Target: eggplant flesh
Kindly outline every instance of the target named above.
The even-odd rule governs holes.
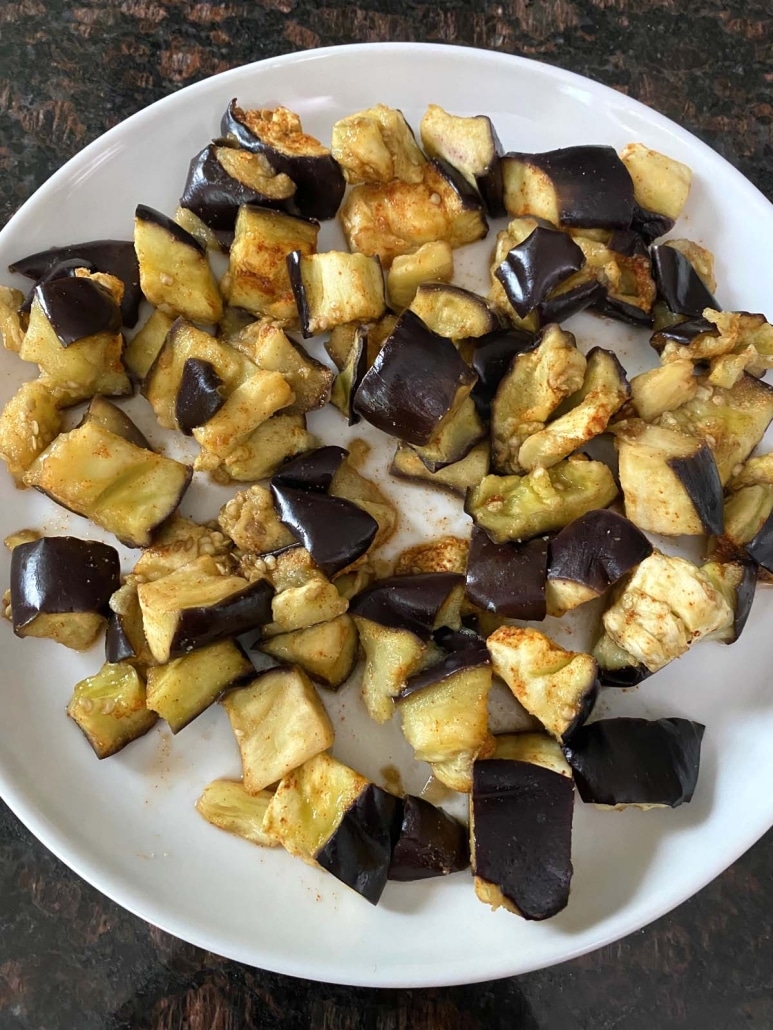
[[[636,718],[602,719],[578,729],[564,748],[564,753],[573,770],[579,793],[583,801],[606,806],[631,805],[675,807],[692,799],[699,771],[701,744],[705,727],[699,723],[681,718],[660,719],[652,721]]]
[[[472,356],[471,365],[478,378],[471,395],[482,418],[489,418],[492,402],[498,387],[516,355],[534,347],[534,337],[529,333],[519,330],[508,330],[489,334],[477,340]]]
[[[547,297],[550,290],[581,269],[585,262],[584,253],[566,233],[538,226],[522,243],[511,249],[495,273],[516,313],[523,318]]]
[[[411,697],[421,691],[434,686],[466,670],[491,665],[491,660],[484,642],[451,651],[444,658],[420,672],[408,678],[405,685],[396,697],[397,702],[403,701],[406,697]]]
[[[482,529],[473,526],[466,575],[466,595],[472,602],[485,610],[507,617],[531,621],[542,621],[546,614],[545,590],[548,565],[548,540],[542,536],[523,543],[494,543]]]
[[[445,812],[422,798],[407,794],[403,801],[402,821],[398,838],[393,849],[388,874],[390,880],[405,882],[439,876],[466,869],[470,865],[469,845],[465,826]]]

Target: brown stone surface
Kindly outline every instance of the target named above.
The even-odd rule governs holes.
[[[466,987],[420,991],[380,991],[318,985],[249,969],[180,942],[125,913],[64,868],[0,805],[0,1030],[239,1030],[308,1027],[320,1030],[615,1030],[769,1030],[773,1027],[773,836],[769,835],[699,895],[652,926],[581,960],[527,976]],[[128,115],[177,88],[248,61],[301,48],[367,40],[430,40],[486,47],[527,55],[578,71],[638,98],[683,124],[726,156],[768,195],[773,197],[773,11],[769,0],[680,3],[676,0],[505,0],[501,2],[378,0],[351,5],[339,0],[317,5],[304,0],[236,0],[212,3],[169,0],[4,0],[0,4],[0,223],[4,222],[49,174],[92,139]]]

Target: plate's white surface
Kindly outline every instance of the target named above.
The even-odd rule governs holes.
[[[772,593],[760,590],[743,640],[735,647],[705,643],[634,692],[607,692],[599,712],[697,718],[707,724],[701,778],[693,804],[672,811],[605,813],[577,804],[574,843],[575,877],[569,907],[561,916],[538,926],[478,903],[467,874],[416,884],[390,884],[376,909],[332,879],[277,851],[263,851],[209,827],[192,809],[199,791],[213,777],[239,774],[238,754],[223,710],[211,709],[174,739],[159,729],[102,764],[63,713],[74,682],[99,668],[101,648],[81,657],[50,642],[17,640],[1,625],[3,657],[0,738],[0,793],[40,840],[89,881],[127,908],[184,939],[235,959],[289,974],[351,984],[405,986],[460,983],[523,972],[570,958],[627,934],[678,904],[730,864],[773,823],[773,691],[770,676]],[[0,234],[0,265],[45,246],[107,236],[130,238],[133,209],[139,201],[173,213],[190,158],[217,132],[221,113],[234,95],[247,105],[283,103],[299,112],[307,129],[327,141],[332,123],[346,113],[380,102],[400,107],[415,126],[429,101],[460,114],[491,114],[506,148],[529,151],[585,142],[621,145],[637,139],[690,164],[696,173],[693,192],[676,232],[706,243],[717,253],[718,298],[725,308],[770,311],[773,208],[736,170],[685,131],[630,99],[567,72],[509,56],[452,47],[388,44],[337,48],[292,55],[236,70],[183,90],[133,117],[88,147],[42,187]],[[339,731],[336,754],[376,779],[389,762],[404,763],[409,754],[396,726],[381,728],[364,721],[355,691],[349,690],[332,707]],[[1,470],[0,536],[26,525],[96,536],[92,528],[30,492],[17,492]],[[584,349],[598,341],[615,346],[630,374],[653,364],[646,334],[581,315],[571,323]],[[424,531],[430,517],[457,512],[422,490],[386,485],[403,506],[404,539]],[[13,354],[0,354],[0,400],[4,402],[28,370]],[[212,517],[228,491],[212,491],[197,483],[184,510]],[[494,231],[485,245],[457,255],[461,282],[476,284]],[[345,439],[340,419],[328,412],[316,423],[328,439]],[[136,398],[130,409],[153,438],[153,416],[145,402]],[[417,766],[406,777],[406,786],[418,789],[425,777]],[[7,583],[8,555],[3,553],[0,581]],[[321,245],[330,247],[336,231],[328,226]]]

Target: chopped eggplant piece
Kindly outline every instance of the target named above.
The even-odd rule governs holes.
[[[551,770],[570,779],[572,778],[572,770],[567,762],[560,744],[553,738],[539,732],[507,733],[495,736],[495,748],[491,758],[496,759],[525,762]]]
[[[154,306],[169,314],[180,315],[190,320],[208,323],[217,322],[222,315],[222,300],[204,251],[197,240],[173,221],[157,211],[144,205],[138,205],[135,214],[135,247],[139,263],[141,288],[144,295]]]
[[[114,334],[120,330],[121,324],[120,310],[114,296],[108,289],[87,277],[68,277],[41,283],[35,290],[35,298],[61,345],[66,347],[81,340],[105,333]]]
[[[733,612],[731,622],[713,633],[712,638],[728,644],[733,643],[739,638],[747,622],[756,590],[757,574],[754,562],[746,561],[720,562],[712,561],[702,565],[702,571],[723,594]]]
[[[652,720],[633,718],[616,718],[596,721],[579,729],[564,749],[568,762],[573,768],[578,791],[583,801],[605,806],[674,807],[692,800],[698,777],[702,739],[705,727],[699,723],[679,718]]]
[[[223,574],[214,558],[205,555],[152,582],[140,583],[138,590],[145,631],[150,649],[156,662],[165,663],[192,650],[230,638],[268,622],[271,617],[271,602],[275,589],[266,578],[250,583],[240,576]]]
[[[97,541],[85,541],[71,536],[42,537],[16,546],[11,557],[10,588],[10,608],[14,633],[20,637],[47,637],[76,650],[84,650],[91,646],[99,633],[105,625],[110,597],[120,586],[120,566],[117,552],[113,547]]]
[[[355,398],[355,410],[383,432],[418,446],[428,444],[443,418],[456,409],[469,394],[475,381],[475,376],[449,340],[433,332],[409,309],[401,317],[361,383]]]
[[[666,216],[645,209],[635,203],[631,229],[638,233],[646,244],[650,244],[673,229],[674,225],[674,220]]]
[[[435,472],[430,472],[415,449],[400,443],[397,448],[389,471],[395,477],[423,482],[463,496],[489,473],[490,457],[488,442],[484,441],[471,449],[466,456],[457,462],[441,467]]]
[[[567,399],[566,406],[569,410],[552,421],[543,429],[530,435],[518,450],[518,464],[529,471],[539,467],[551,467],[606,430],[609,421],[630,397],[630,387],[625,372],[616,356],[610,351],[595,346],[588,354],[585,374],[582,386],[576,394]]]
[[[205,556],[218,559],[223,570],[231,567],[230,553],[233,548],[232,540],[211,526],[201,525],[188,518],[175,514],[156,533],[151,544],[144,548],[134,567],[133,576],[140,582],[154,581],[175,571],[197,559]]]
[[[635,419],[622,422],[614,427],[619,458],[619,475],[624,497],[626,516],[643,531],[673,536],[721,533],[723,524],[722,486],[714,455],[704,440],[675,430],[651,425]]]
[[[615,643],[604,631],[593,649],[592,654],[599,666],[599,686],[604,687],[626,688],[636,686],[651,675],[650,671],[647,667],[640,663],[629,653]]]
[[[474,763],[470,810],[471,851],[476,895],[494,909],[502,907],[529,920],[543,920],[566,908],[572,875],[571,846],[574,787],[572,779],[540,764],[504,759],[489,759]]]
[[[694,642],[731,623],[733,612],[722,593],[702,570],[683,558],[668,556],[655,551],[640,563],[603,617],[604,628],[612,641],[653,672],[685,653]]]
[[[487,644],[495,672],[505,681],[517,700],[559,741],[567,740],[589,716],[595,703],[598,690],[598,668],[595,660],[590,654],[569,651],[561,647],[545,635],[533,629],[502,626],[488,637]]]
[[[361,691],[364,703],[370,717],[378,723],[387,722],[392,716],[394,709],[393,701],[403,688],[408,677],[420,667],[429,645],[412,630],[396,625],[386,626],[368,617],[358,615],[355,606],[356,596],[350,608],[354,617],[365,659]]]
[[[417,145],[413,132],[401,112],[378,103],[375,107],[346,116],[335,123],[332,130],[332,154],[341,167],[347,182],[353,185],[364,183],[388,183],[395,179],[408,183],[421,183],[426,159]]]
[[[211,143],[192,159],[180,203],[183,208],[192,211],[206,226],[221,233],[233,232],[239,208],[246,204],[292,211],[295,185],[286,174],[277,174],[262,156],[230,145],[225,145],[225,140]]]
[[[673,246],[665,244],[651,247],[652,268],[659,297],[674,314],[697,318],[701,316],[705,308],[718,308],[717,302],[687,257]]]
[[[16,353],[20,351],[25,329],[23,325],[19,310],[24,301],[24,296],[21,291],[0,285],[0,343],[4,349]]]
[[[583,271],[566,280],[552,291],[538,307],[539,320],[541,324],[560,323],[589,308],[612,317],[617,317],[624,321],[628,321],[619,310],[619,303],[608,297],[603,285],[594,278],[582,278],[591,273]],[[642,324],[651,325],[651,318],[643,314],[638,308],[634,308],[634,324]]]
[[[384,627],[408,630],[422,640],[429,640],[434,629],[443,624],[442,620],[447,604],[453,592],[463,584],[463,577],[457,573],[437,572],[414,575],[401,575],[379,580],[353,598],[350,607],[351,614],[370,620]]]
[[[267,488],[256,484],[245,491],[241,491],[223,505],[218,514],[218,522],[221,528],[243,552],[260,554],[269,553],[292,545],[296,542],[294,536],[281,524],[275,510],[270,492]]]
[[[40,453],[45,450],[58,434],[62,426],[62,420],[56,398],[43,380],[39,379],[23,383],[4,407],[0,416],[0,454],[17,486],[23,489],[25,474]]]
[[[192,429],[193,436],[205,451],[222,460],[230,454],[262,424],[278,411],[284,408],[294,400],[294,394],[282,373],[257,369],[250,377],[234,389],[219,408],[204,424]]]
[[[174,222],[187,232],[207,251],[219,252],[229,248],[233,240],[233,230],[213,230],[192,211],[182,206],[178,206],[173,217]]]
[[[486,419],[490,418],[491,404],[498,387],[516,355],[533,347],[534,340],[530,333],[511,329],[488,334],[477,341],[471,360],[471,365],[478,378],[471,395],[481,416]]]
[[[662,215],[671,220],[678,219],[687,200],[692,180],[692,172],[689,167],[674,159],[648,148],[640,143],[632,143],[625,146],[621,153],[621,159],[632,178],[635,202],[645,211]]]
[[[472,531],[466,577],[466,595],[472,602],[485,610],[510,618],[535,621],[544,620],[546,612],[546,580],[548,565],[548,541],[544,538],[537,538],[524,543],[493,543],[483,530],[475,526]]]
[[[255,678],[255,669],[240,647],[233,640],[224,640],[195,650],[168,663],[150,668],[147,673],[147,706],[167,722],[173,734],[177,733],[217,700],[226,690]]]
[[[283,487],[290,487],[324,494],[328,492],[335,476],[348,454],[343,447],[329,445],[320,447],[286,463],[272,476],[272,484]]]
[[[323,868],[373,904],[377,903],[386,885],[393,848],[399,835],[402,818],[402,802],[326,754],[320,754],[282,779],[268,808],[263,828],[292,854]]]
[[[124,411],[101,395],[96,395],[91,401],[80,423],[82,425],[89,421],[94,421],[110,432],[140,447],[150,450],[152,449],[146,437]]]
[[[632,404],[638,416],[646,422],[653,421],[665,412],[676,409],[694,397],[698,388],[698,382],[694,374],[693,362],[683,358],[633,377],[630,384]]]
[[[399,836],[393,850],[389,871],[389,880],[405,882],[446,875],[469,868],[470,860],[466,827],[441,809],[420,797],[408,795],[404,798],[402,820]]]
[[[217,827],[262,847],[277,847],[279,842],[264,831],[263,824],[268,805],[274,794],[265,789],[257,794],[247,794],[241,781],[235,781],[220,779],[212,782],[206,787],[196,803],[196,809],[208,822]]]
[[[344,363],[341,367],[331,390],[330,401],[347,419],[349,426],[353,426],[360,421],[360,416],[356,411],[354,405],[356,394],[364,377],[368,370],[368,331],[361,327],[357,327],[351,347]]]
[[[126,367],[133,376],[140,381],[144,380],[160,351],[173,324],[174,320],[171,316],[162,311],[155,309],[147,321],[124,348],[123,359]]]
[[[132,741],[146,734],[158,719],[156,713],[148,710],[145,702],[146,694],[145,685],[139,673],[131,664],[104,664],[98,673],[77,683],[67,709],[67,715],[75,721],[84,734],[98,758],[103,759],[115,754]]]
[[[759,536],[757,552],[757,563],[765,567],[766,563],[773,563],[773,551],[768,555],[764,546],[767,535],[764,531],[773,513],[773,486],[765,483],[753,483],[733,491],[725,500],[724,513],[725,521],[724,534],[713,542],[713,552],[724,558],[728,557],[733,560],[748,556],[747,545]]]
[[[387,295],[389,307],[398,312],[412,304],[418,290],[426,284],[450,283],[453,277],[453,250],[446,241],[440,240],[423,244],[413,253],[395,257],[387,275]]]
[[[211,362],[196,358],[187,358],[184,364],[175,403],[175,421],[182,432],[187,435],[191,435],[194,429],[209,421],[223,406],[225,402],[223,391],[224,384]]]
[[[80,267],[93,267],[101,272],[109,274],[122,281],[124,288],[121,310],[122,322],[126,327],[133,327],[136,323],[142,298],[138,263],[133,244],[129,241],[97,240],[61,247],[55,247],[36,253],[11,264],[8,270],[39,281],[46,277],[54,266],[64,261],[77,261]]]
[[[262,673],[248,686],[231,691],[221,702],[228,715],[241,752],[244,789],[251,794],[256,794],[331,746],[334,740],[333,727],[313,685],[301,669],[278,668]]]
[[[439,335],[456,341],[486,336],[500,328],[499,318],[491,311],[483,297],[454,285],[439,283],[427,283],[419,286],[410,308],[431,330]]]
[[[295,202],[304,217],[326,220],[335,216],[344,193],[346,184],[341,168],[330,152],[319,141],[303,132],[300,118],[294,112],[279,106],[275,110],[241,109],[233,99],[223,116],[221,127],[223,135],[233,137],[243,149],[263,156],[271,168],[278,174],[285,174],[296,185]]]
[[[537,469],[525,476],[486,476],[478,486],[468,491],[464,508],[478,526],[485,530],[494,542],[521,541],[559,530],[592,509],[606,507],[616,498],[618,490],[611,472],[605,464],[577,456],[566,459],[549,469]]]
[[[287,267],[304,337],[309,337],[337,326],[354,322],[374,322],[383,315],[386,309],[384,280],[379,259],[362,254],[333,251],[305,256],[297,250],[287,255]]]
[[[132,575],[111,597],[109,602],[110,610],[105,639],[105,660],[113,664],[126,661],[141,668],[154,663],[146,640],[137,590],[137,583]]]
[[[333,690],[341,686],[351,674],[357,661],[358,645],[357,629],[351,617],[345,613],[333,620],[310,627],[275,636],[260,643],[260,650],[282,661],[300,666],[312,679]]]
[[[467,564],[469,545],[468,541],[455,536],[444,536],[409,548],[400,553],[396,561],[394,571],[394,576],[449,572],[464,575]]]
[[[547,585],[548,608],[551,615],[560,615],[600,596],[652,553],[653,547],[645,535],[629,520],[609,510],[602,509],[588,512],[568,525],[550,541],[550,558]]]
[[[284,326],[298,326],[297,309],[287,266],[287,255],[296,250],[307,256],[316,252],[319,224],[278,211],[245,206],[240,209],[236,222],[235,237],[230,252],[228,288],[224,291],[230,304],[260,316],[272,318]]]
[[[261,560],[249,555],[242,559],[243,574],[252,580],[256,576],[269,575],[277,591],[272,603],[273,621],[262,629],[264,636],[268,637],[316,625],[336,618],[346,612],[349,604],[339,593],[336,587],[317,567],[308,551],[301,547],[294,547]],[[253,570],[244,568],[248,560]]]
[[[429,157],[439,159],[453,166],[480,194],[489,215],[494,218],[505,216],[503,179],[501,164],[502,146],[491,120],[486,116],[463,117],[451,115],[438,105],[430,104],[421,121],[420,128],[422,143]]]
[[[511,249],[495,273],[502,285],[509,302],[520,317],[524,318],[547,297],[550,291],[582,268],[585,263],[584,253],[569,236],[562,232],[538,226],[522,243]]]
[[[434,473],[445,467],[460,462],[487,434],[487,428],[479,416],[474,401],[468,395],[457,408],[441,421],[436,431],[426,445],[416,447],[415,451],[430,472]]]
[[[543,218],[555,225],[579,228],[627,229],[631,226],[634,204],[634,187],[627,169],[612,147],[585,145],[570,147],[539,154],[509,153],[502,158],[505,208],[510,215],[517,216],[528,214]]]
[[[189,466],[140,447],[106,430],[93,420],[67,433],[62,433],[37,457],[25,475],[25,483],[36,488],[64,507],[87,518],[115,535],[128,547],[143,547],[150,543],[154,531],[175,511],[191,481],[192,471]]]

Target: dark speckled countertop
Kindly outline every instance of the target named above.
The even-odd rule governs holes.
[[[768,836],[696,897],[643,931],[577,961],[526,976],[453,989],[382,991],[320,985],[250,969],[187,945],[127,914],[68,871],[0,805],[0,1030],[233,1030],[308,1027],[318,1030],[489,1030],[496,1027],[538,1030],[773,1030],[773,834]],[[120,120],[173,90],[235,65],[292,50],[367,40],[419,40],[461,43],[535,57],[592,77],[643,101],[684,125],[738,166],[768,197],[773,197],[773,19],[771,0],[698,0],[686,6],[672,0],[441,1],[416,5],[404,0],[333,0],[321,6],[302,0],[237,0],[204,4],[185,0],[0,0],[0,224],[73,153]]]

